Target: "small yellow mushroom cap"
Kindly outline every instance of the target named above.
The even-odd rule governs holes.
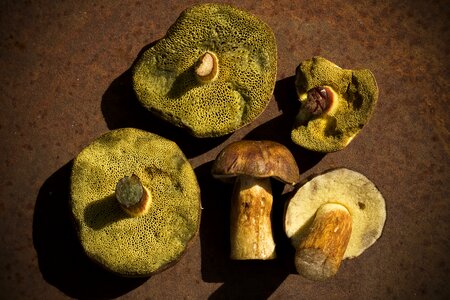
[[[131,128],[125,128],[108,132],[95,140],[80,152],[74,160],[71,178],[71,206],[81,244],[87,255],[96,262],[111,271],[124,276],[147,276],[171,266],[181,257],[189,243],[198,231],[200,219],[200,192],[196,177],[190,164],[178,146],[173,142],[152,133]],[[151,192],[152,200],[148,212],[141,216],[131,217],[122,209],[115,195],[116,185],[120,179],[135,173],[143,184]]]
[[[378,99],[378,87],[374,76],[371,71],[366,69],[356,70],[343,69],[324,58],[317,56],[302,62],[297,68],[295,85],[302,107],[297,116],[291,134],[292,140],[297,144],[307,149],[320,152],[333,152],[345,148],[360,131],[369,120],[373,112]],[[332,109],[318,116],[312,116],[305,111],[304,107],[307,92],[311,89],[319,86],[326,86],[333,97]]]
[[[198,137],[215,137],[228,134],[251,122],[262,113],[271,99],[276,80],[277,52],[275,36],[269,26],[256,17],[246,12],[228,5],[220,4],[200,4],[183,11],[177,20],[169,29],[166,35],[139,57],[133,69],[133,87],[141,104],[157,116],[177,126],[184,128],[192,135]],[[196,71],[202,73],[206,70],[195,70],[205,53],[210,53],[217,63],[212,71],[213,78],[204,80]]]

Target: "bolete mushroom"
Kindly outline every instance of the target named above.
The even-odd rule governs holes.
[[[383,197],[374,184],[365,176],[357,172],[343,168],[339,168],[315,177],[302,186],[298,190],[288,203],[285,214],[285,230],[296,250],[295,263],[297,271],[306,278],[314,280],[324,280],[336,274],[343,259],[357,257],[373,244],[381,235],[386,217],[385,202]]]
[[[133,87],[141,104],[156,115],[177,126],[187,129],[189,133],[197,137],[214,137],[228,134],[251,122],[264,110],[271,98],[276,79],[277,57],[276,40],[270,27],[256,17],[242,10],[223,4],[200,4],[185,10],[169,29],[166,35],[143,53],[138,59],[133,68]]]
[[[71,207],[80,241],[87,256],[107,269],[119,275],[134,277],[148,276],[172,265],[182,256],[190,242],[198,231],[200,219],[200,192],[196,177],[190,164],[182,152],[175,143],[152,133],[132,128],[126,128],[111,131],[99,137],[79,153],[73,163],[71,179]]]
[[[293,185],[299,181],[299,170],[295,160],[291,153],[284,145],[271,141],[254,141],[244,140],[230,144],[221,151],[214,162],[212,169],[213,176],[226,182],[235,178],[234,189],[231,203],[230,232],[231,251],[230,258],[236,260],[259,259],[264,260],[276,258],[275,245],[272,233],[271,212],[273,200],[270,178],[274,178],[282,182]]]
[[[295,84],[301,105],[300,110],[296,118],[291,134],[292,140],[297,144],[307,149],[320,152],[331,152],[341,150],[347,146],[369,120],[374,110],[378,97],[378,87],[374,76],[371,71],[366,69],[356,70],[343,69],[324,58],[316,56],[303,62],[297,67]]]

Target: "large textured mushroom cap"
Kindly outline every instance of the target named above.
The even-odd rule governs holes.
[[[212,173],[214,177],[227,181],[230,177],[234,177],[240,175],[249,175],[255,177],[273,177],[285,183],[293,185],[299,181],[299,170],[295,159],[290,151],[284,145],[271,141],[260,141],[242,140],[230,144],[221,151],[214,162],[212,169]]]
[[[378,98],[378,87],[374,76],[368,69],[354,70],[342,69],[333,63],[321,57],[314,57],[301,63],[296,70],[296,87],[302,106],[294,124],[291,137],[295,143],[310,150],[322,152],[331,152],[340,150],[347,146],[369,120],[372,114]],[[305,113],[307,93],[311,88],[327,85],[332,93],[333,102],[331,110],[318,116],[312,116]]]
[[[201,4],[185,10],[167,32],[166,36],[141,55],[133,69],[133,86],[139,100],[145,107],[160,117],[180,127],[186,128],[192,135],[199,137],[221,136],[230,133],[254,120],[266,107],[271,98],[276,78],[277,56],[276,41],[272,30],[258,18],[244,11],[223,4]],[[217,78],[213,82],[203,83],[198,81],[195,74],[195,66],[199,58],[207,52],[214,53],[218,59],[219,71]]]
[[[157,135],[136,129],[127,128],[112,131],[101,136],[81,151],[74,161],[71,179],[71,205],[81,243],[87,255],[107,269],[124,276],[147,276],[170,266],[180,258],[188,244],[198,231],[200,216],[200,193],[195,174],[190,164],[176,144]],[[152,195],[152,202],[148,213],[140,217],[129,217],[121,208],[114,195],[116,184],[122,177],[136,174]]]
[[[365,176],[357,172],[344,168],[340,168],[315,177],[300,188],[292,198],[289,203],[286,209],[285,220],[285,230],[287,235],[291,240],[295,248],[297,248],[302,238],[308,231],[309,226],[313,220],[317,210],[322,205],[326,203],[335,203],[343,205],[349,212],[352,218],[352,233],[346,250],[344,254],[344,258],[352,258],[358,256],[373,244],[381,235],[384,225],[386,217],[385,202],[383,197],[374,184]]]

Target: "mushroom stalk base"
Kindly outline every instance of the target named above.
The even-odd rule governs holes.
[[[295,263],[297,271],[303,276],[312,280],[324,280],[336,274],[340,265],[351,235],[352,227],[352,220],[351,216],[346,208],[340,204],[328,203],[321,206],[317,211],[309,232],[301,242],[295,256]]]
[[[230,220],[231,226],[230,231],[231,251],[230,258],[237,260],[259,259],[264,260],[275,258],[275,245],[272,234],[271,215],[271,210],[273,201],[270,178],[258,178],[242,175],[236,179],[231,207],[231,215]]]
[[[218,57],[212,52],[208,51],[201,56],[198,60],[196,64],[195,71],[196,76],[199,82],[204,83],[208,83],[216,80],[219,72]]]
[[[151,195],[149,190],[145,187],[143,187],[144,191],[141,200],[136,204],[132,206],[128,207],[121,205],[122,208],[129,216],[134,217],[138,217],[147,214],[150,208],[151,204]]]
[[[131,177],[126,176],[119,181],[116,186],[115,193],[116,198],[122,210],[126,212],[129,216],[134,217],[142,216],[148,212],[150,208],[152,197],[150,191],[144,186],[142,184],[138,176],[134,175],[130,176]]]

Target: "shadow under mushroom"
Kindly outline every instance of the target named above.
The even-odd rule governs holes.
[[[202,192],[202,203],[203,209],[200,229],[201,245],[201,267],[203,280],[207,282],[223,282],[222,286],[217,289],[209,298],[214,299],[259,298],[264,299],[269,297],[290,274],[297,274],[294,264],[294,250],[284,231],[283,224],[285,204],[292,195],[293,191],[286,190],[285,185],[272,179],[273,194],[278,196],[274,200],[272,210],[272,229],[276,245],[277,259],[265,261],[256,260],[240,261],[230,259],[230,246],[229,242],[230,230],[230,203],[233,187],[213,178],[211,174],[212,161],[195,168],[196,173]],[[293,143],[290,134],[295,117],[300,107],[295,88],[295,76],[276,81],[274,96],[278,106],[282,114],[257,127],[247,134],[243,139],[254,140],[270,140],[278,142],[289,148],[296,160],[302,173],[308,170],[318,163],[326,154],[307,150]]]
[[[126,213],[121,210],[117,201],[114,195],[109,196],[94,202],[90,203],[86,208],[84,212],[84,220],[88,226],[95,230],[99,230],[107,226],[112,223],[117,222],[125,218],[129,217]],[[105,211],[112,212],[109,214],[101,213]]]
[[[145,130],[159,135],[177,143],[183,151],[187,158],[192,158],[204,153],[225,141],[230,135],[230,134],[219,137],[211,138],[197,138],[189,134],[188,130],[177,127],[160,118],[142,106],[139,102],[132,86],[132,70],[136,61],[127,70],[115,79],[112,82],[103,95],[101,103],[101,109],[108,128],[112,130],[120,128],[130,127]],[[157,40],[143,48],[137,56],[136,60],[149,48],[156,44]],[[183,91],[176,90],[171,93],[182,93]]]
[[[256,140],[270,140],[281,143],[289,149],[294,156],[300,169],[300,174],[305,172],[321,161],[326,154],[308,150],[294,143],[291,139],[291,131],[297,114],[300,108],[295,86],[295,76],[291,76],[276,82],[274,90],[274,97],[279,109],[281,110],[282,114],[276,117],[256,128],[247,134],[243,139]]]
[[[81,299],[109,299],[118,297],[125,294],[146,282],[150,278],[126,278],[118,276],[102,268],[90,260],[84,253],[77,236],[70,211],[70,178],[73,161],[70,161],[48,178],[40,189],[37,197],[33,219],[33,243],[37,254],[39,267],[43,277],[48,283],[54,286],[70,297]]]

